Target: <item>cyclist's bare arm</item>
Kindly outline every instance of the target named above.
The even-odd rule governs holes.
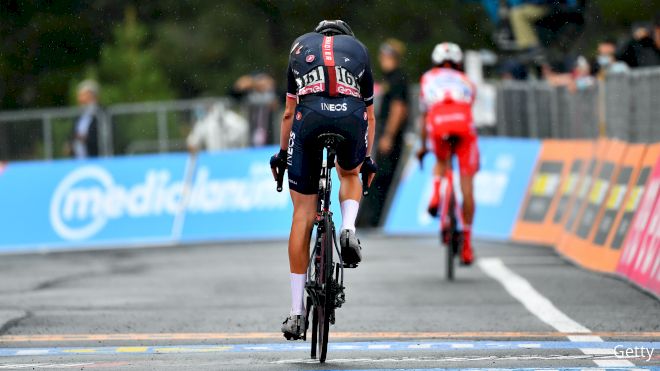
[[[280,148],[285,151],[288,149],[288,145],[290,134],[292,129],[293,119],[297,102],[295,98],[287,96],[286,103],[282,120],[281,125],[281,129]]]
[[[376,122],[374,110],[374,105],[368,105],[367,108],[368,130],[367,156],[371,156],[373,144],[375,137],[375,132]]]
[[[421,147],[419,148],[426,150],[427,140],[427,134],[426,119],[427,113],[422,113],[420,116],[419,120],[420,130],[420,135]]]

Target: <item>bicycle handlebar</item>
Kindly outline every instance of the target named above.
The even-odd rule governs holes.
[[[277,186],[277,190],[278,192],[282,192],[283,186],[283,181],[285,169],[284,167],[278,167],[277,170],[278,170],[276,178]]]
[[[361,174],[362,185],[363,191],[363,196],[367,196],[369,193],[370,186],[369,181],[369,177],[373,172],[368,170],[363,166],[360,172]]]

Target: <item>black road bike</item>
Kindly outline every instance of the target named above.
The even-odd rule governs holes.
[[[309,328],[311,313],[311,359],[318,358],[321,363],[325,362],[327,354],[329,333],[329,327],[335,323],[335,311],[345,303],[344,284],[344,268],[352,268],[356,267],[344,264],[337,241],[335,227],[333,221],[333,214],[330,210],[332,185],[331,170],[335,166],[336,148],[344,139],[341,135],[328,133],[319,135],[318,140],[327,154],[321,169],[318,193],[317,211],[314,223],[316,232],[312,240],[314,247],[311,252],[307,273],[306,290],[307,294],[306,307],[306,329]],[[368,194],[368,187],[367,182],[369,174],[363,170],[362,175],[364,196]],[[279,171],[277,178],[277,190],[282,191],[283,171]],[[306,331],[301,338],[306,341]],[[337,262],[333,255],[336,250]]]

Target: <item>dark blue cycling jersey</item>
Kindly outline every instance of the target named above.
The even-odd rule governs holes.
[[[287,95],[293,98],[311,94],[328,97],[338,97],[351,96],[364,101],[367,106],[373,104],[373,78],[368,53],[365,46],[355,38],[347,35],[326,36],[313,32],[302,35],[295,40],[290,51],[287,81]]]

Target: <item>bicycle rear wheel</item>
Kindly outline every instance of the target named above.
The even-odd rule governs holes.
[[[332,258],[334,245],[334,238],[332,226],[332,221],[330,215],[326,215],[324,219],[323,235],[321,241],[321,261],[319,265],[321,268],[320,277],[322,280],[322,285],[323,291],[321,303],[317,308],[318,318],[318,328],[317,332],[318,336],[317,343],[320,363],[325,362],[327,354],[329,330],[330,324],[330,318],[334,309],[334,299],[332,291],[333,270],[333,262]]]
[[[446,276],[449,281],[453,281],[455,274],[455,257],[458,250],[457,243],[458,243],[457,238],[457,221],[455,213],[455,199],[453,193],[450,196],[449,207],[448,209],[450,224],[449,238],[447,246],[446,261]]]

